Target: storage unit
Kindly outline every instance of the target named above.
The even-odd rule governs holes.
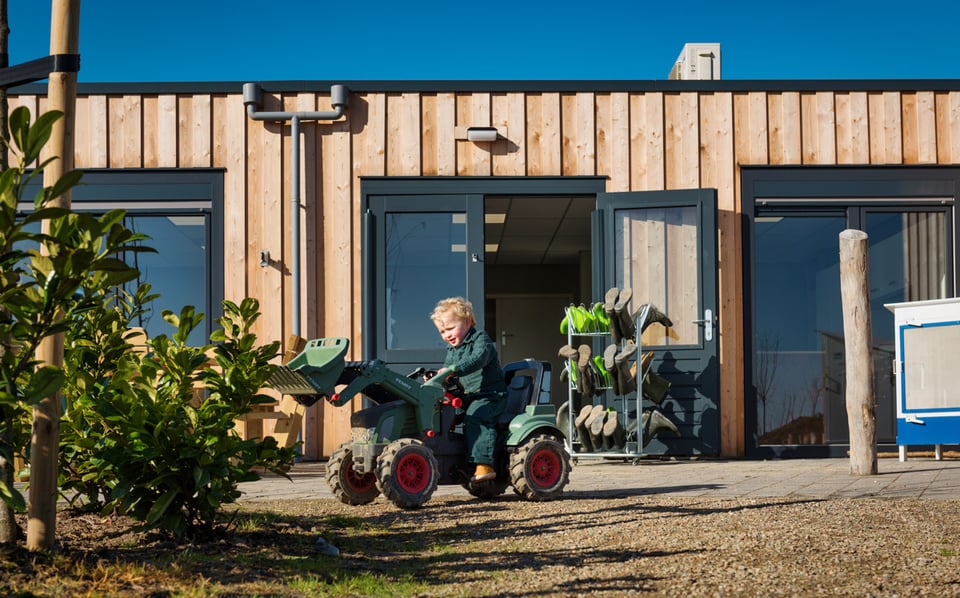
[[[960,298],[947,299],[886,304],[886,308],[894,313],[895,323],[896,353],[894,368],[896,375],[897,421],[897,442],[901,462],[906,459],[907,445],[935,445],[936,458],[941,459],[942,445],[960,443],[960,392],[956,380],[956,357],[960,344]]]
[[[566,429],[567,433],[565,442],[568,452],[575,458],[606,458],[615,457],[638,458],[644,455],[644,423],[643,416],[644,388],[643,381],[651,374],[652,359],[643,359],[642,334],[648,323],[653,305],[646,303],[637,310],[634,320],[635,332],[631,338],[621,338],[616,345],[618,353],[628,348],[629,343],[634,343],[636,348],[629,358],[635,390],[618,394],[612,385],[597,386],[598,393],[592,396],[585,396],[579,392],[576,382],[576,366],[570,359],[565,362],[568,395],[566,409],[568,415]],[[581,408],[599,405],[609,412],[606,417],[617,417],[619,424],[618,436],[622,434],[623,443],[601,450],[595,445],[595,441],[584,442],[583,433],[575,424],[581,411],[575,408],[577,396],[581,399]],[[592,354],[596,354],[596,339],[612,341],[610,331],[576,330],[571,312],[573,305],[566,309],[568,347],[576,347],[582,344],[590,344]],[[648,409],[648,417],[653,417],[654,409]],[[605,442],[609,442],[609,436],[604,429]],[[605,342],[605,348],[611,345]],[[614,371],[609,375],[616,376]]]

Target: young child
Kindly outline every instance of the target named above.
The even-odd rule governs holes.
[[[464,432],[469,452],[468,461],[477,465],[471,481],[476,482],[494,479],[496,475],[493,465],[494,447],[496,439],[495,422],[504,409],[507,390],[495,345],[486,331],[478,331],[472,304],[461,296],[440,300],[430,316],[436,326],[441,337],[449,346],[443,366],[436,374],[442,379],[455,373],[465,389],[465,405]]]

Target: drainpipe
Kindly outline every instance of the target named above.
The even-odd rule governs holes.
[[[292,261],[291,267],[292,283],[292,334],[300,336],[300,191],[299,187],[300,165],[300,121],[338,120],[343,115],[348,103],[348,88],[343,85],[331,85],[331,104],[334,110],[323,112],[296,112],[262,111],[262,89],[258,83],[244,83],[243,88],[243,102],[251,119],[261,121],[281,122],[289,120],[291,124],[292,150],[291,215],[291,239]]]

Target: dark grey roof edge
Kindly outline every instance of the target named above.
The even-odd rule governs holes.
[[[648,80],[471,80],[467,81],[427,80],[345,80],[327,81],[313,80],[206,82],[77,83],[77,92],[83,94],[218,94],[241,93],[243,83],[258,82],[267,93],[329,92],[331,85],[342,84],[357,93],[383,93],[556,92],[805,92],[830,91],[834,92],[873,91],[960,91],[960,79],[811,79],[807,80],[730,80],[708,81]],[[10,94],[46,95],[47,83],[32,83],[9,89]]]

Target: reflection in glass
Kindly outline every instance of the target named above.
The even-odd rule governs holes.
[[[755,307],[756,320],[753,370],[757,401],[756,434],[759,444],[821,444],[829,440],[825,435],[825,393],[837,384],[830,364],[842,355],[842,314],[840,292],[838,238],[845,225],[844,214],[815,216],[758,217],[755,221],[756,254]],[[845,429],[845,411],[842,402],[839,406]]]
[[[693,322],[699,318],[700,290],[698,272],[699,251],[697,235],[697,209],[693,206],[673,207],[641,208],[617,210],[615,218],[615,279],[618,288],[630,288],[634,296],[629,307],[634,313],[645,303],[652,303],[667,315],[675,325],[668,329],[661,326],[650,326],[641,340],[645,346],[692,344],[699,344],[700,327]]]
[[[756,436],[760,445],[849,443],[848,424],[845,402],[845,353],[839,267],[839,234],[847,227],[845,214],[782,215],[772,214],[755,218],[756,260],[753,380],[757,399]],[[868,237],[868,257],[878,442],[895,442],[895,409],[892,364],[894,353],[894,316],[883,304],[941,298],[946,294],[945,221],[943,212],[885,212],[865,210],[862,217]]]
[[[208,343],[207,329],[211,327],[210,319],[212,306],[208,305],[209,294],[207,264],[207,229],[205,216],[199,215],[169,216],[151,215],[126,216],[124,223],[130,229],[150,237],[144,244],[155,249],[156,253],[145,252],[132,254],[125,258],[140,270],[140,277],[126,285],[128,291],[132,292],[140,282],[148,282],[152,287],[152,292],[161,295],[150,304],[150,310],[134,324],[145,328],[149,337],[165,334],[170,337],[175,329],[162,319],[162,312],[166,309],[178,314],[184,306],[191,305],[206,316],[204,321],[189,337],[189,345],[200,346]]]
[[[441,349],[445,346],[428,316],[438,300],[452,296],[466,296],[466,221],[463,213],[391,213],[386,216],[385,228],[386,250],[385,262],[386,282],[386,340],[388,349]]]

